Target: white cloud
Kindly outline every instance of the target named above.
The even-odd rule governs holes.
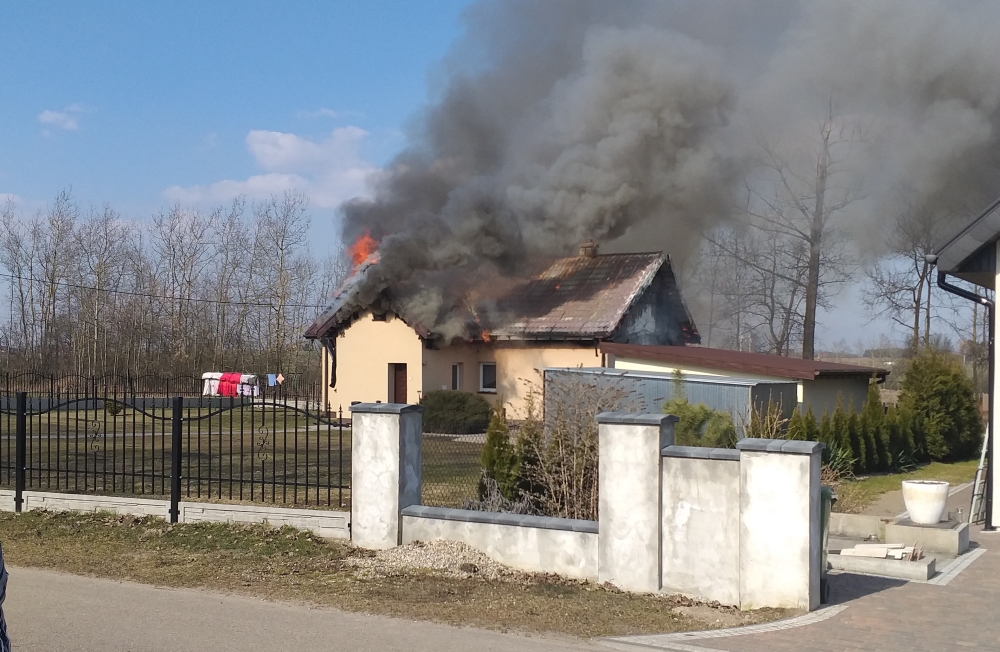
[[[306,193],[314,206],[323,208],[334,207],[351,198],[367,195],[369,180],[379,169],[361,157],[358,149],[369,133],[357,127],[349,126],[336,129],[325,139],[315,141],[290,133],[261,130],[250,131],[246,139],[248,150],[265,173],[252,176],[244,180],[223,180],[208,184],[184,187],[172,185],[162,193],[168,200],[188,204],[210,204],[224,202],[242,194],[252,199],[266,198],[292,189]]]
[[[73,103],[58,111],[54,110],[45,110],[40,113],[37,118],[40,123],[53,126],[65,130],[78,130],[79,126],[78,121],[79,114],[85,111],[85,107],[78,103]]]

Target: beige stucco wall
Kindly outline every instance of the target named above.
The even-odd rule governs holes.
[[[384,322],[374,321],[368,313],[353,323],[337,340],[337,388],[328,389],[330,362],[325,349],[322,358],[324,385],[327,389],[327,403],[333,411],[342,406],[346,410],[352,401],[388,401],[390,380],[389,364],[407,363],[407,403],[418,403],[424,393],[451,387],[451,366],[457,363],[462,364],[461,391],[479,392],[479,363],[494,361],[497,365],[497,393],[480,393],[492,402],[502,397],[511,417],[520,419],[524,414],[524,403],[530,381],[540,387],[541,379],[540,370],[550,367],[597,367],[602,365],[601,353],[592,344],[582,345],[562,342],[482,342],[460,343],[437,349],[427,349],[416,333],[400,319],[391,316]]]
[[[476,343],[458,343],[436,350],[424,350],[424,392],[451,387],[451,366],[460,362],[463,367],[461,391],[479,392],[479,362],[495,362],[497,366],[497,393],[480,393],[492,402],[502,397],[512,419],[524,417],[524,403],[531,381],[540,387],[541,381],[540,370],[549,367],[601,366],[601,356],[592,345],[580,346],[569,343],[537,342],[530,343],[510,342]]]
[[[407,365],[407,403],[418,403],[423,384],[422,358],[423,344],[419,337],[405,322],[391,315],[384,321],[375,321],[370,314],[365,314],[344,331],[337,339],[337,387],[330,390],[326,381],[328,405],[335,410],[342,406],[346,410],[352,401],[371,402],[389,400],[391,378],[389,364],[403,363]],[[328,378],[329,362],[328,355],[323,351],[324,378]]]
[[[479,362],[496,362],[493,343],[476,343],[459,343],[435,350],[425,349],[423,353],[424,364],[423,369],[424,379],[423,388],[424,392],[451,388],[451,369],[454,364],[462,364],[461,382],[458,390],[470,392],[479,392]]]
[[[541,370],[550,367],[600,367],[602,362],[601,354],[592,344],[588,346],[580,346],[569,343],[553,343],[541,346],[537,343],[526,344],[500,342],[497,346],[495,354],[498,366],[498,391],[503,397],[508,407],[508,414],[513,418],[524,418],[524,403],[530,382],[541,390]]]

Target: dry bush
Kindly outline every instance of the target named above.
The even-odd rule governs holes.
[[[538,398],[541,394],[537,385],[530,384],[526,404],[526,418],[518,430],[518,447],[522,460],[524,491],[529,494],[539,513],[557,517],[596,520],[598,511],[598,428],[595,418],[598,413],[605,411],[635,410],[637,405],[632,393],[594,376],[553,380],[547,384],[544,416]]]
[[[766,412],[757,405],[752,406],[749,415],[739,415],[744,438],[781,439],[788,438],[788,426],[791,418],[786,417],[780,403],[769,401]]]

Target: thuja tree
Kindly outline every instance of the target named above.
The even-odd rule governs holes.
[[[676,416],[678,420],[674,427],[674,440],[676,445],[727,448],[732,448],[735,444],[737,437],[732,417],[728,413],[714,410],[702,403],[692,404],[685,398],[677,397],[665,403],[663,409],[664,413]]]
[[[918,432],[927,456],[934,461],[946,461],[970,458],[976,454],[982,441],[983,425],[977,403],[976,390],[971,380],[956,362],[936,351],[926,351],[914,358],[902,382],[899,400],[900,410],[912,415],[914,429]]]

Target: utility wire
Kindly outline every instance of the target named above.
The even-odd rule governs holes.
[[[190,302],[274,308],[275,304],[266,302],[251,302],[243,301],[177,297],[172,296],[95,287],[59,281],[53,281],[37,279],[32,277],[0,272],[0,276],[10,279],[54,285],[76,289],[111,293],[139,297],[160,299],[174,301],[186,301]],[[328,305],[306,304],[296,304],[288,303],[283,306],[289,308],[305,308],[326,309]]]

